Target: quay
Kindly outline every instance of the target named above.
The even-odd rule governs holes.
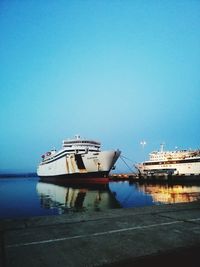
[[[121,181],[126,180],[138,182],[180,182],[182,183],[186,182],[200,182],[200,175],[177,175],[159,174],[155,173],[150,175],[140,175],[137,173],[119,173],[117,174],[113,174],[109,175],[109,180],[112,181]]]
[[[115,181],[120,180],[132,180],[130,179],[138,180],[139,178],[139,176],[137,174],[133,173],[118,173],[116,174],[110,174],[109,176],[109,180],[113,181],[117,180]]]
[[[117,267],[122,266],[128,267],[132,266],[136,267],[149,266],[182,266],[196,266],[196,262],[199,258],[200,244],[200,201],[190,203],[170,204],[145,207],[139,208],[117,209],[99,212],[65,214],[60,216],[36,217],[16,219],[6,219],[0,221],[0,266],[5,267],[36,267],[43,266],[54,267],[105,266],[109,267],[113,266]]]

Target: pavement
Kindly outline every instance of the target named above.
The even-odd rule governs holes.
[[[103,212],[79,213],[56,216],[24,218],[18,219],[9,219],[0,221],[0,266],[5,267],[37,267],[41,266],[56,267],[102,266],[106,267],[119,266],[129,267],[150,266],[188,266],[197,266],[196,262],[199,258],[200,248],[200,202],[194,202],[192,203],[187,203],[160,205],[139,208],[117,209],[110,210]]]

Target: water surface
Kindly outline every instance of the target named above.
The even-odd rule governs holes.
[[[190,202],[200,200],[200,183],[194,184],[170,184],[164,183],[160,184],[142,183],[135,182],[131,183],[127,181],[109,182],[108,184],[98,185],[76,185],[70,184],[61,185],[41,182],[38,177],[32,177],[28,178],[0,178],[0,218],[13,218],[35,216],[56,215],[77,212],[86,212],[90,211],[99,212],[105,210],[117,208],[121,208],[138,207],[156,205],[171,203]]]

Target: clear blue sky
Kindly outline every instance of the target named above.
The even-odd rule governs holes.
[[[150,151],[158,149],[161,142],[165,142],[166,148],[173,149],[176,145],[180,148],[200,148],[200,1],[196,0],[128,1],[106,1],[64,1],[38,1],[32,0],[8,1],[0,0],[0,170],[20,170],[35,171],[42,153],[54,147],[60,149],[62,140],[76,134],[101,141],[104,149],[120,148],[123,154],[135,163],[145,159]],[[143,139],[148,143],[143,149],[140,143]]]

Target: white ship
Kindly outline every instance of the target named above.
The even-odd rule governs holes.
[[[136,167],[141,175],[154,175],[158,174],[177,175],[184,175],[188,176],[193,175],[200,175],[200,149],[194,150],[180,150],[168,151],[164,151],[162,143],[161,146],[160,151],[154,151],[149,154],[149,160],[136,165]]]
[[[77,135],[74,139],[63,140],[62,147],[59,151],[52,150],[42,155],[42,160],[38,167],[37,171],[37,175],[43,179],[51,181],[55,180],[64,181],[67,179],[73,179],[74,182],[80,179],[84,178],[84,180],[88,178],[100,178],[107,177],[121,153],[119,150],[101,151],[101,146],[100,142],[95,141],[81,138]]]

